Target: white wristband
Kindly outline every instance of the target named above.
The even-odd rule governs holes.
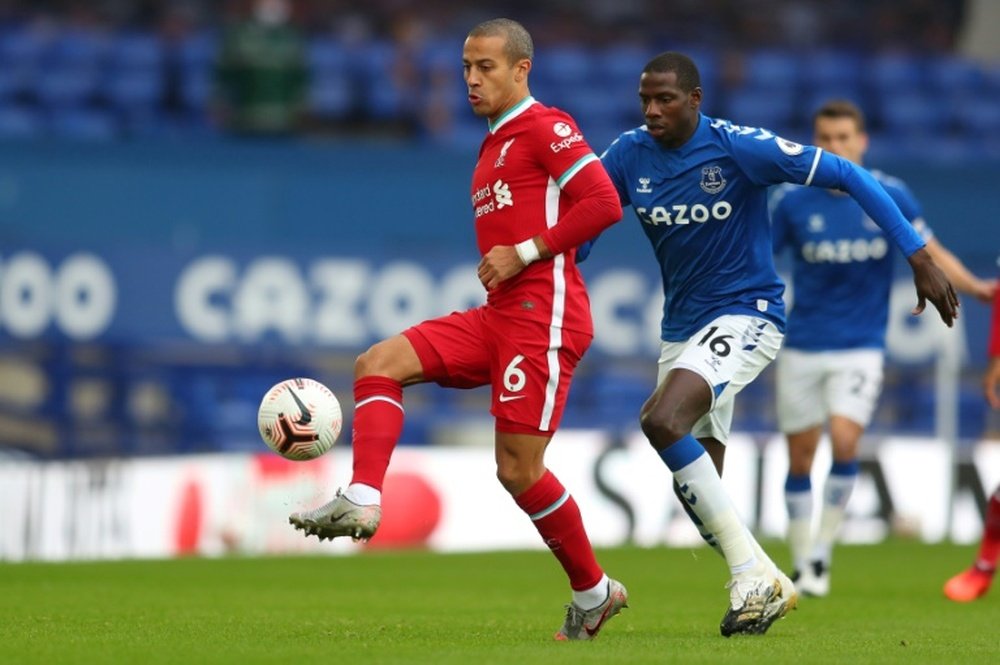
[[[514,246],[517,253],[522,262],[527,266],[541,258],[540,253],[535,243],[533,237]]]

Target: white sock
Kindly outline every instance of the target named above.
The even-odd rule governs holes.
[[[592,588],[579,591],[573,589],[573,602],[579,607],[585,610],[589,610],[595,608],[605,602],[609,595],[609,579],[607,575],[603,575],[600,581]]]
[[[755,558],[758,563],[762,563],[769,568],[777,568],[772,559],[768,556],[759,543],[750,531],[748,527],[745,526],[746,534],[752,546]]]
[[[809,561],[812,542],[812,522],[813,504],[811,491],[785,491],[785,498],[786,506],[789,519],[787,530],[787,539],[794,569],[800,571],[805,570]]]
[[[343,493],[343,496],[356,505],[381,505],[381,491],[367,485],[359,483],[351,483]]]
[[[824,489],[824,501],[818,530],[812,555],[812,560],[818,560],[829,566],[831,561],[833,544],[838,534],[846,512],[846,506],[854,488],[857,475],[851,475],[829,474]]]
[[[682,494],[689,498],[688,505],[701,521],[708,533],[713,534],[721,549],[733,575],[751,570],[757,562],[748,533],[735,510],[715,467],[707,453],[703,453],[684,467],[674,471],[674,477],[682,489]]]

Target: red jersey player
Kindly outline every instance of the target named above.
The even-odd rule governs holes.
[[[366,540],[376,532],[381,516],[381,489],[386,470],[403,423],[403,386],[430,381],[456,389],[491,385],[498,479],[533,523],[566,572],[573,593],[564,624],[554,636],[560,640],[589,640],[626,604],[626,587],[608,577],[597,562],[574,499],[544,464],[544,453],[562,415],[573,371],[592,340],[589,300],[575,262],[575,247],[620,219],[622,211],[613,184],[569,115],[534,101],[527,86],[534,51],[529,33],[519,24],[507,19],[496,19],[477,25],[467,36],[463,51],[464,75],[473,112],[488,120],[488,133],[482,144],[471,187],[471,200],[481,261],[477,272],[488,293],[486,305],[421,323],[371,347],[356,360],[352,482],[327,505],[289,517],[293,526],[321,539],[343,536]]]
[[[944,593],[950,599],[957,602],[968,602],[983,596],[990,588],[1000,556],[1000,486],[997,486],[987,505],[982,539],[976,560],[972,566],[948,580],[944,587]],[[984,381],[984,392],[987,400],[993,409],[1000,409],[1000,347],[1000,288],[995,294],[989,345],[988,350],[989,362]]]

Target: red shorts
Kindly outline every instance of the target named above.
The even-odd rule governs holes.
[[[572,376],[576,366],[591,342],[591,335],[548,326],[541,322],[510,319],[485,306],[426,321],[403,332],[416,351],[421,363],[425,380],[447,387],[468,388],[492,385],[491,413],[497,420],[497,431],[551,435],[557,428],[562,416]]]

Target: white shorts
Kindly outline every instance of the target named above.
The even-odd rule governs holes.
[[[671,369],[684,368],[701,375],[712,389],[713,399],[711,410],[694,424],[692,435],[696,438],[710,437],[725,443],[728,439],[732,422],[734,397],[762,371],[776,357],[784,335],[767,319],[746,315],[724,315],[711,322],[685,342],[662,342],[658,368],[657,383],[661,383]]]
[[[881,390],[884,356],[880,349],[864,349],[839,351],[809,352],[786,348],[781,352],[776,365],[776,387],[778,424],[783,433],[797,433],[823,424],[830,415],[842,416],[865,427],[869,424]]]

